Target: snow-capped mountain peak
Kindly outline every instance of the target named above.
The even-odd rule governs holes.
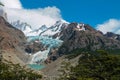
[[[42,25],[40,28],[33,30],[27,33],[26,36],[39,36],[40,34],[44,32],[48,29],[46,25]]]
[[[64,28],[69,24],[64,22],[66,21],[58,20],[60,21],[56,21],[56,23],[52,26],[47,29],[47,30],[40,34],[43,36],[52,36],[56,34],[61,32],[63,28]]]
[[[36,30],[32,30],[30,25],[26,23],[20,22],[19,20],[17,21],[12,23],[13,26],[19,29],[24,32],[24,33],[28,40],[28,42],[32,42],[32,41],[34,42],[35,41],[39,42],[47,48],[49,48],[43,51],[40,51],[36,53],[35,52],[32,56],[32,59],[30,63],[32,64],[40,61],[40,62],[45,60],[46,59],[47,59],[49,52],[51,48],[57,48],[61,45],[63,41],[61,40],[59,40],[60,34],[62,30],[67,27],[68,23],[65,23],[65,21],[61,21],[61,20],[56,22],[56,23],[49,27],[45,25],[43,25],[37,29]],[[55,38],[54,36],[55,34]]]
[[[81,31],[85,31],[85,28],[83,23],[78,24],[76,27],[78,28],[75,30]]]
[[[30,31],[31,33],[32,29],[30,25],[25,22],[21,22],[20,20],[16,21],[11,23],[11,24],[18,29],[22,31],[23,31],[23,32],[26,36]]]
[[[31,26],[25,22],[21,22],[19,19],[18,21],[12,22],[11,23],[12,25],[18,29],[21,29],[19,30],[23,31],[29,28],[30,29],[32,30]]]
[[[32,27],[27,24],[24,24],[19,21],[15,22],[12,23],[12,25],[16,27],[22,31],[23,31],[26,36],[49,36],[50,37],[56,34],[61,32],[68,24],[67,21],[65,24],[65,21],[60,20],[56,22],[56,23],[49,27],[45,25],[43,25],[37,29],[33,30],[30,28]]]
[[[43,31],[47,30],[47,26],[46,25],[42,25],[38,30],[42,30]]]

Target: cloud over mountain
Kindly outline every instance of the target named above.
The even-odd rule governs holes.
[[[61,20],[62,18],[60,12],[60,10],[54,6],[53,7],[49,7],[49,6],[44,8],[32,9],[25,9],[23,8],[21,3],[20,0],[0,0],[5,6],[4,10],[5,8],[5,10],[8,14],[7,13],[8,17],[8,21],[11,22],[13,22],[17,20],[19,20],[23,22],[26,22],[31,25],[33,29],[39,28],[40,26],[46,24],[44,25],[50,26],[54,24],[57,20]]]
[[[109,20],[105,22],[102,24],[98,24],[96,28],[98,30],[102,31],[104,33],[109,32],[113,32],[119,34],[120,34],[120,20],[114,19],[109,19]]]
[[[21,6],[20,0],[0,0],[7,8],[13,8],[22,9],[22,4]]]

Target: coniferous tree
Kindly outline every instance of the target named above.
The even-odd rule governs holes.
[[[94,53],[84,53],[80,58],[77,66],[73,67],[68,71],[70,71],[69,78],[66,79],[68,80],[119,80],[120,78],[120,73],[119,75],[120,69],[120,56],[118,55],[113,54],[109,54],[109,53],[103,50],[100,50]],[[62,80],[66,80],[65,78],[67,77],[62,77]],[[61,80],[61,78],[59,79]]]

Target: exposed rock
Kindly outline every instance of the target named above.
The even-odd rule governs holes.
[[[64,54],[72,51],[78,49],[92,50],[93,51],[99,49],[120,49],[120,41],[113,39],[108,38],[104,36],[101,32],[94,29],[88,25],[84,25],[85,29],[85,31],[80,31],[75,29],[77,25],[77,23],[72,23],[70,24],[69,24],[67,28],[61,33],[63,35],[59,38],[62,39],[64,41],[62,46],[60,47],[59,52],[60,54]]]
[[[24,44],[25,40],[26,40],[24,34],[22,33],[23,32],[15,28],[7,22],[3,19],[5,18],[0,17],[0,36],[4,38],[4,41],[2,41],[2,44],[1,44],[4,50],[5,49],[7,48],[8,50],[8,46],[10,48],[14,48],[16,46],[22,46],[20,45]]]
[[[103,36],[105,36],[112,39],[119,40],[120,40],[120,35],[110,32],[108,32]]]
[[[26,44],[25,52],[26,51],[28,53],[35,53],[39,51],[44,51],[46,49],[44,45],[38,41],[39,42],[35,41],[33,41]]]
[[[17,58],[24,61],[25,63],[27,61],[28,57],[25,53],[24,49],[25,47],[26,39],[22,31],[19,30],[15,28],[7,22],[6,21],[3,17],[0,17],[0,37],[1,39],[0,40],[3,40],[0,42],[0,46],[3,52],[4,50],[4,53],[11,53],[9,56],[13,54],[17,55],[16,56],[16,58]],[[6,56],[6,59],[11,58],[9,57],[7,58]]]

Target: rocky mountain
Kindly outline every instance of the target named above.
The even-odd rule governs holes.
[[[27,37],[32,36],[47,36],[51,37],[56,34],[60,33],[65,27],[66,25],[67,27],[68,23],[64,21],[61,20],[57,21],[56,22],[56,23],[49,27],[45,25],[40,26],[38,29],[33,30],[30,25],[25,22],[22,22],[18,20],[19,21],[11,22],[12,25],[23,32]]]
[[[7,22],[3,19],[5,18],[0,17],[0,33],[1,37],[5,38],[4,39],[3,42],[4,43],[0,45],[2,45],[2,49],[8,49],[12,48],[11,49],[17,46],[20,46],[20,44],[25,42],[25,37],[23,33],[21,33],[23,32],[15,28]],[[8,42],[8,43],[7,44],[7,42]],[[9,48],[9,47],[10,47],[11,48]]]
[[[120,40],[120,35],[119,34],[111,33],[113,32],[108,32],[103,36],[105,36],[112,39]]]
[[[53,35],[57,34],[56,38],[57,37],[59,37],[59,33],[63,30],[64,30],[64,29],[68,24],[69,23],[59,20],[61,21],[56,21],[56,23],[43,32],[39,35],[46,36],[53,37]]]
[[[55,56],[57,56],[58,53],[61,54],[67,53],[77,49],[91,50],[92,51],[99,49],[120,49],[120,41],[118,41],[119,39],[119,35],[118,35],[111,33],[104,34],[100,31],[98,31],[91,27],[90,25],[81,23],[70,23],[70,24],[63,21],[58,21],[52,26],[48,27],[45,25],[42,26],[35,30],[32,30],[31,26],[26,23],[22,23],[19,21],[18,21],[11,25],[15,26],[22,31],[23,31],[27,38],[29,43],[28,43],[26,48],[25,51],[29,53],[33,53],[34,58],[38,57],[37,58],[38,61],[40,61],[41,58],[42,60],[42,56],[39,60],[38,56],[41,55],[42,55],[46,58],[44,60],[48,57],[46,57],[47,55],[50,59],[54,60]],[[45,51],[46,53],[46,49],[48,53],[46,54],[43,52]],[[40,53],[44,53],[45,55],[44,55]],[[57,48],[60,47],[59,49]],[[36,59],[32,59],[35,60],[36,60]]]
[[[33,58],[32,57],[33,62],[37,62],[42,60],[42,61],[48,58],[53,60],[57,58],[55,57],[58,56],[58,52],[60,54],[68,53],[72,51],[77,49],[81,49],[93,51],[99,49],[120,49],[120,46],[119,35],[118,35],[111,33],[104,34],[100,31],[98,31],[91,27],[90,25],[81,23],[69,23],[59,20],[61,21],[58,21],[53,25],[49,27],[45,25],[42,26],[37,29],[33,30],[29,24],[18,21],[12,23],[13,27],[14,26],[23,32],[26,36],[28,41],[27,45],[25,49],[25,51],[31,54],[32,54]],[[44,53],[44,55],[42,54],[40,53]],[[42,55],[43,57],[39,56]],[[45,53],[48,52],[47,54]]]
[[[0,48],[2,52],[3,57],[8,60],[12,60],[10,61],[17,63],[21,63],[26,62],[28,57],[25,53],[24,51],[25,47],[26,39],[22,31],[21,31],[16,28],[15,28],[10,24],[1,16],[0,19]]]
[[[68,25],[66,29],[65,29],[61,32],[62,36],[59,38],[64,41],[62,45],[59,50],[59,53],[62,54],[68,53],[74,50],[78,49],[91,50],[93,51],[99,49],[120,49],[120,40],[119,42],[116,38],[116,35],[114,35],[109,33],[109,34],[107,33],[104,37],[103,33],[94,29],[90,26],[86,24],[83,24],[84,29],[82,30],[79,29],[78,24],[79,23],[72,23]],[[115,37],[115,39],[112,39],[108,37]]]
[[[48,27],[45,25],[42,26],[37,29],[33,30],[32,29],[30,25],[24,22],[22,22],[18,20],[19,21],[12,22],[11,24],[16,28],[22,31],[25,35],[27,39],[27,42],[25,46],[25,49],[22,50],[24,50],[29,54],[31,55],[32,59],[30,60],[33,60],[29,62],[32,63],[36,63],[46,60],[49,55],[50,52],[53,51],[52,48],[56,49],[57,48],[62,44],[62,41],[58,39],[60,36],[60,32],[69,24],[64,21],[60,21],[62,20],[56,22],[53,26]]]
[[[11,22],[11,25],[20,30],[26,35],[30,32],[32,31],[32,29],[30,25],[25,22],[20,22],[22,21],[18,20],[14,22]]]

